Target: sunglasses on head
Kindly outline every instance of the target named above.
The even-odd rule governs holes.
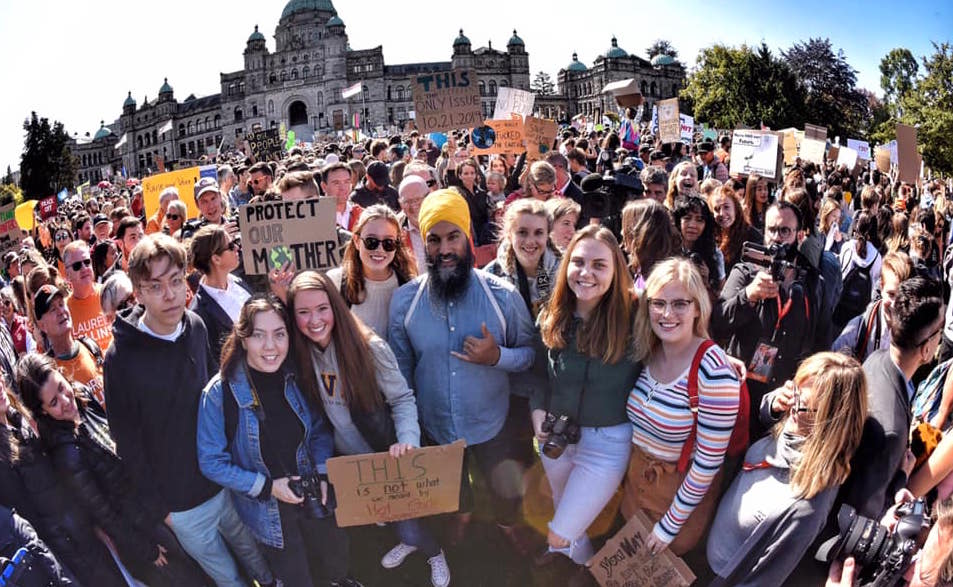
[[[395,239],[388,238],[382,239],[375,237],[365,237],[361,239],[368,250],[376,250],[378,246],[382,246],[385,252],[392,252],[396,250],[398,243]]]
[[[71,263],[70,267],[74,271],[80,271],[83,266],[87,267],[91,266],[91,258],[87,258]]]

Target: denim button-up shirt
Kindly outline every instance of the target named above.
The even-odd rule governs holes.
[[[454,300],[444,301],[433,296],[426,283],[405,328],[405,317],[426,275],[409,282],[396,291],[391,302],[388,338],[403,375],[416,394],[421,426],[433,441],[444,444],[463,438],[470,445],[486,442],[496,436],[502,427],[508,411],[510,390],[509,373],[527,370],[532,364],[535,353],[533,346],[534,328],[524,302],[514,287],[503,280],[480,271],[506,322],[506,333],[497,312],[476,275],[472,274],[462,294]],[[496,365],[489,366],[470,363],[452,356],[451,351],[463,352],[464,339],[469,336],[483,337],[481,327],[484,323],[500,347],[500,358]]]
[[[203,474],[210,480],[230,490],[239,516],[259,541],[275,548],[283,548],[283,536],[277,500],[272,496],[260,501],[258,496],[270,475],[261,454],[260,439],[260,422],[255,413],[254,398],[244,369],[237,369],[227,381],[238,406],[238,419],[234,437],[229,447],[226,434],[223,398],[224,391],[220,373],[207,384],[200,400],[197,437],[199,466]],[[296,458],[299,475],[314,473],[312,464],[322,473],[326,473],[325,461],[333,455],[333,435],[320,412],[309,405],[291,373],[286,373],[284,395],[290,406],[303,423],[305,435],[297,450]],[[257,390],[261,393],[274,393],[276,390]]]

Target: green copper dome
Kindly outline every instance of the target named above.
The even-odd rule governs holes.
[[[617,41],[616,37],[613,36],[611,42],[611,46],[605,55],[608,58],[624,58],[628,57],[627,52],[620,48]]]
[[[517,34],[517,32],[514,28],[513,35],[509,41],[507,45],[518,45],[525,46],[524,42]]]
[[[132,97],[131,94],[131,90],[125,100],[123,104],[123,107],[131,106],[133,107],[137,106],[135,101]]]
[[[282,20],[296,13],[311,11],[317,11],[336,12],[330,0],[292,0],[286,4],[282,12],[281,17]]]
[[[164,78],[164,82],[159,91],[159,94],[172,93],[173,91],[172,87],[168,84],[168,82],[167,78]]]
[[[659,54],[651,59],[651,64],[656,67],[658,66],[671,65],[676,63],[676,60],[672,56],[664,54]]]
[[[344,22],[338,15],[334,15],[327,23],[327,27],[338,26],[344,26]]]
[[[579,61],[577,53],[573,53],[572,57],[572,61],[567,68],[568,71],[579,72],[583,72],[587,71],[586,65]]]
[[[248,41],[249,43],[255,41],[264,41],[266,40],[263,34],[259,32],[258,25],[255,25],[254,32],[249,36]]]
[[[454,42],[454,46],[465,44],[466,45],[470,45],[470,41],[463,33],[462,27],[459,31],[459,35]]]
[[[105,126],[103,121],[101,121],[101,126],[94,136],[94,140],[98,140],[107,137],[112,134],[111,130]]]

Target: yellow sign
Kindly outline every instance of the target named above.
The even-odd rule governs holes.
[[[153,175],[142,180],[143,200],[147,218],[152,216],[159,208],[159,196],[166,187],[176,187],[179,193],[179,197],[187,206],[189,219],[198,217],[199,213],[194,197],[194,186],[200,177],[207,175],[214,177],[215,166],[194,167]]]
[[[17,223],[22,230],[27,231],[32,230],[34,226],[34,210],[37,205],[37,200],[26,200],[15,208],[15,218]]]

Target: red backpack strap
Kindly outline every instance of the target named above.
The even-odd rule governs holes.
[[[686,440],[679,458],[677,468],[680,473],[687,471],[689,462],[693,451],[697,427],[697,415],[699,402],[698,395],[698,373],[701,362],[705,354],[716,343],[711,340],[705,340],[699,345],[692,362],[688,378],[688,390],[689,404],[692,414],[693,419],[691,431],[689,436]]]

